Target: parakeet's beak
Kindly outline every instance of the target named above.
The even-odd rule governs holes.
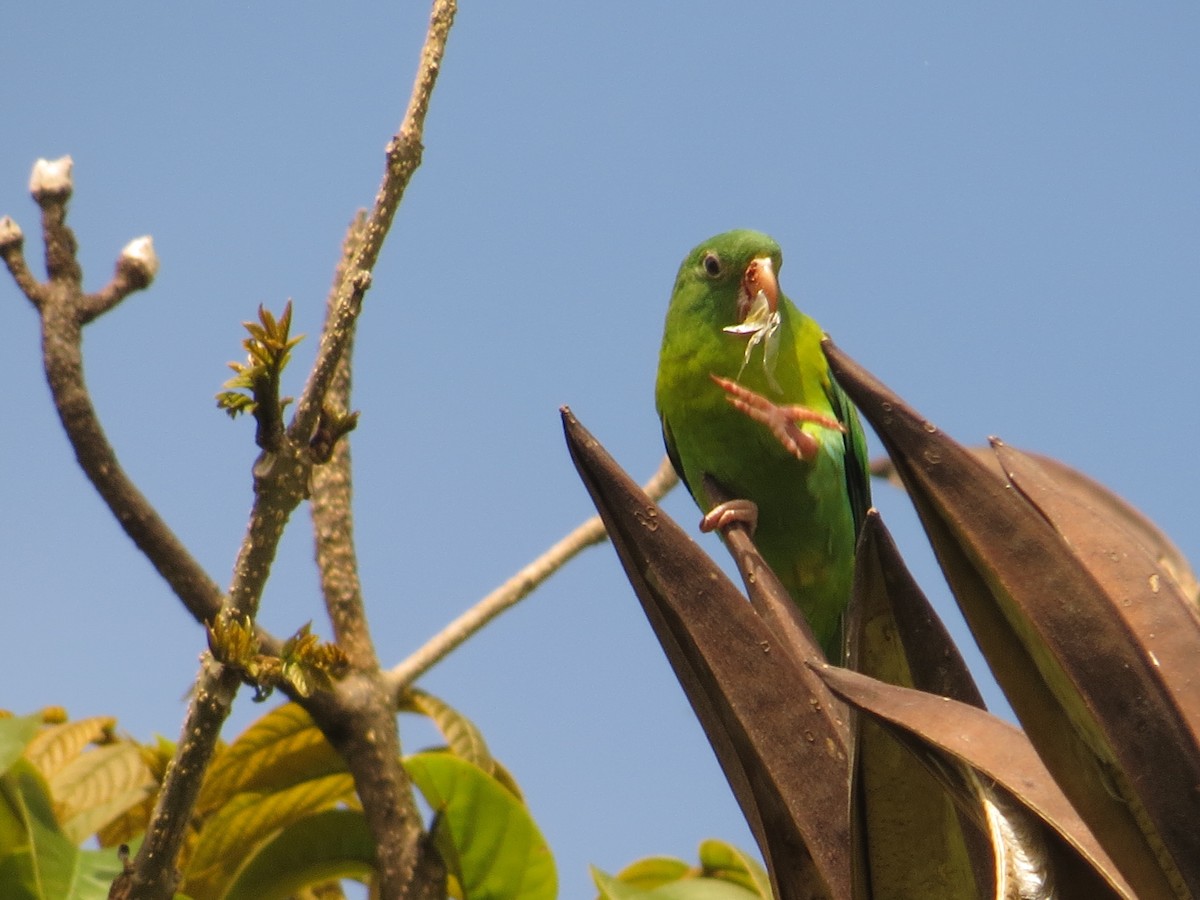
[[[751,261],[743,274],[738,295],[737,313],[739,325],[744,321],[759,293],[764,293],[771,314],[776,311],[778,299],[778,283],[773,268],[773,263],[771,257],[760,257]]]

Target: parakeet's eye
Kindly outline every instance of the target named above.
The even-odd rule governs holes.
[[[702,264],[706,273],[710,277],[715,278],[721,275],[723,269],[720,259],[715,252],[709,251],[703,257]]]

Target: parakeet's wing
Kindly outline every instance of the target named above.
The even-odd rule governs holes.
[[[835,418],[845,426],[846,432],[843,439],[845,448],[844,469],[847,491],[851,506],[856,535],[861,528],[867,511],[871,506],[868,453],[865,437],[855,407],[830,373],[828,395]]]
[[[674,469],[680,480],[698,502],[702,503],[688,482],[685,475],[684,468],[673,433],[666,415],[660,412],[660,418],[664,443],[668,457]]]

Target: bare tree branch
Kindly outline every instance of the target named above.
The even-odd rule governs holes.
[[[409,180],[421,161],[423,150],[423,129],[430,99],[440,68],[447,40],[457,9],[456,0],[435,0],[416,78],[406,113],[399,130],[389,143],[386,152],[387,166],[360,244],[351,262],[343,268],[341,284],[336,288],[334,307],[339,310],[350,304],[352,295],[357,291],[360,295],[369,285],[369,279]],[[295,439],[307,439],[315,426],[327,382],[333,375],[333,367],[322,364],[321,353],[297,405],[296,413],[290,429]]]
[[[335,446],[333,458],[315,473],[313,509],[323,586],[338,642],[349,657],[353,672],[335,688],[339,703],[332,707],[321,694],[305,705],[319,727],[345,759],[355,781],[365,817],[376,841],[379,896],[385,900],[413,897],[433,899],[441,894],[445,878],[436,854],[426,851],[423,831],[409,781],[400,764],[400,745],[394,704],[382,676],[364,613],[351,536],[349,456],[344,439]],[[317,362],[300,398],[288,436],[295,442],[310,440],[326,403],[343,410],[348,406],[350,375],[348,352],[352,336],[357,307],[401,199],[413,172],[421,162],[424,121],[456,10],[455,0],[435,0],[409,105],[399,130],[389,143],[385,171],[372,211],[362,226],[349,231],[338,279],[333,289]],[[331,384],[337,387],[332,396],[327,396]]]
[[[323,594],[337,644],[346,653],[352,667],[359,669],[379,666],[367,627],[353,537],[352,490],[352,474],[349,440],[340,440],[335,443],[330,460],[314,469],[311,502],[317,560]],[[351,333],[332,379],[325,407],[343,414],[350,406],[353,337]],[[343,254],[327,306],[327,319],[332,318],[336,310],[337,294],[346,269],[357,255],[365,232],[366,216],[360,213],[351,224],[343,244]]]
[[[59,413],[81,465],[121,523],[199,621],[210,621],[220,614],[253,621],[285,524],[307,493],[315,455],[309,443],[326,409],[327,395],[341,366],[344,377],[343,407],[349,384],[345,359],[371,273],[409,179],[421,161],[423,124],[456,10],[455,0],[435,0],[415,83],[403,124],[388,145],[386,170],[371,214],[356,236],[348,263],[341,268],[316,360],[284,439],[259,456],[254,468],[255,497],[227,596],[210,580],[121,469],[99,423],[82,375],[82,327],[152,281],[158,267],[149,238],[137,239],[123,250],[112,279],[101,291],[84,295],[75,237],[65,220],[72,188],[70,159],[37,163],[30,189],[41,209],[48,282],[40,284],[27,269],[20,229],[9,219],[0,220],[0,252],[13,279],[41,314],[45,367]],[[348,457],[344,456],[321,478],[325,497],[344,507],[344,544],[350,556],[323,569],[355,577],[340,586],[326,583],[338,637],[354,650],[354,672],[333,691],[301,701],[351,768],[378,850],[379,897],[438,897],[445,878],[435,853],[425,852],[424,835],[406,776],[399,764],[399,743],[392,697],[383,679],[366,627],[350,541]],[[206,654],[196,683],[178,750],[169,767],[142,849],[113,887],[132,896],[162,898],[172,895],[180,878],[175,866],[199,787],[236,692],[239,674]],[[265,635],[267,647],[279,643]]]
[[[0,221],[0,254],[15,282],[34,306],[40,310],[43,298],[43,293],[40,285],[29,270],[24,255],[24,235],[18,224],[6,215]]]
[[[105,287],[96,293],[82,296],[80,306],[81,322],[85,324],[117,305],[131,293],[148,287],[157,273],[158,261],[149,235],[132,240],[124,249],[118,259],[113,277]]]
[[[548,550],[462,614],[408,658],[387,673],[387,683],[393,697],[399,698],[414,681],[500,614],[521,601],[581,551],[604,540],[606,535],[601,519],[596,516],[585,521]],[[664,457],[657,471],[644,485],[645,493],[657,501],[678,483],[678,478],[669,460]]]
[[[77,244],[73,233],[66,223],[66,208],[73,190],[72,171],[73,163],[69,155],[52,161],[40,158],[35,164],[29,184],[30,193],[41,208],[46,270],[50,281],[66,288],[72,288],[77,295],[82,281],[82,270],[77,260]]]
[[[253,619],[286,522],[308,490],[313,461],[308,444],[315,431],[331,383],[350,340],[371,273],[407,183],[420,160],[424,118],[456,8],[453,0],[436,0],[409,109],[398,134],[389,145],[387,169],[363,238],[352,263],[344,267],[313,367],[285,439],[277,450],[263,453],[255,466],[255,501],[229,593],[229,614]],[[382,900],[437,896],[440,879],[428,877],[436,869],[421,861],[423,830],[411,797],[411,789],[399,763],[399,744],[394,712],[381,686],[377,663],[337,687],[338,703],[323,694],[304,704],[325,735],[344,756],[359,789],[365,815],[377,843],[378,890]],[[189,716],[197,728],[218,733],[229,708],[200,702],[217,691],[228,676],[219,667],[201,670]],[[158,869],[169,856],[152,842],[160,832],[152,829],[134,864],[134,885],[164,885],[170,882]],[[181,822],[173,789],[182,797],[195,791],[181,779],[164,783],[154,820],[173,809]],[[192,770],[198,780],[208,761]]]
[[[221,607],[221,591],[125,473],[102,428],[83,375],[82,328],[87,322],[131,293],[149,286],[157,266],[147,239],[135,241],[121,254],[112,282],[89,298],[82,293],[80,268],[75,258],[76,240],[66,222],[66,210],[72,190],[70,157],[50,162],[38,160],[31,178],[31,191],[42,212],[48,281],[39,283],[25,266],[20,229],[7,217],[0,224],[0,253],[17,285],[40,313],[44,370],[56,408],[81,467],[119,523],[197,620],[211,619]]]
[[[205,653],[177,748],[168,766],[142,846],[137,856],[114,881],[109,897],[126,896],[140,900],[173,897],[180,877],[176,867],[180,851],[191,826],[192,811],[220,735],[220,726],[228,716],[239,684],[239,677],[233,670],[214,661],[210,655]]]
[[[314,469],[311,507],[322,588],[338,646],[346,653],[352,672],[335,686],[335,702],[329,703],[323,694],[304,702],[312,717],[346,761],[363,804],[363,810],[376,840],[378,860],[394,875],[389,876],[398,887],[408,878],[412,888],[401,888],[407,892],[434,891],[445,883],[437,855],[422,853],[424,835],[411,787],[399,762],[400,744],[394,705],[383,682],[364,607],[353,540],[352,477],[349,442],[345,439],[335,442],[330,460]],[[325,406],[327,414],[343,415],[350,402],[352,344],[348,342],[330,385]],[[330,319],[336,314],[336,289],[359,248],[365,229],[366,218],[358,217],[348,231],[327,314]],[[408,872],[415,855],[415,871]]]

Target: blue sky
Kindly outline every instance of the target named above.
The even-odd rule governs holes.
[[[557,410],[565,402],[635,476],[649,475],[663,452],[651,396],[663,313],[679,258],[703,237],[737,226],[767,230],[784,246],[783,288],[848,351],[952,435],[971,443],[991,435],[1062,458],[1113,487],[1161,524],[1191,558],[1199,553],[1195,349],[1200,261],[1200,8],[1183,4],[584,4],[466,3],[453,34],[426,128],[426,152],[383,253],[361,323],[355,389],[356,528],[367,600],[381,657],[392,665],[592,511],[563,446]],[[155,285],[89,327],[85,342],[88,383],[124,465],[217,581],[226,584],[249,509],[252,424],[227,420],[212,401],[239,351],[240,322],[293,298],[299,331],[316,335],[345,223],[374,197],[385,144],[404,113],[428,8],[409,4],[26,5],[6,12],[0,211],[20,221],[38,262],[37,213],[25,190],[35,158],[73,155],[77,187],[71,209],[89,289],[101,286],[126,241],[151,233],[163,265]],[[481,725],[495,752],[515,773],[559,861],[563,897],[587,895],[587,862],[612,870],[652,852],[691,856],[704,836],[751,842],[717,766],[609,548],[595,548],[422,681]],[[35,314],[6,276],[0,278],[0,376],[8,391],[0,495],[7,647],[0,657],[0,706],[21,710],[62,703],[73,715],[112,714],[137,738],[177,735],[203,635],[124,536],[76,468],[43,385]],[[278,634],[322,617],[303,512],[286,537],[261,617]],[[951,602],[902,495],[879,485],[875,500],[940,610]],[[298,347],[289,388],[298,391],[315,342]],[[264,710],[240,697],[229,738]],[[695,507],[680,493],[666,508],[694,528]],[[409,750],[432,739],[402,720]]]

